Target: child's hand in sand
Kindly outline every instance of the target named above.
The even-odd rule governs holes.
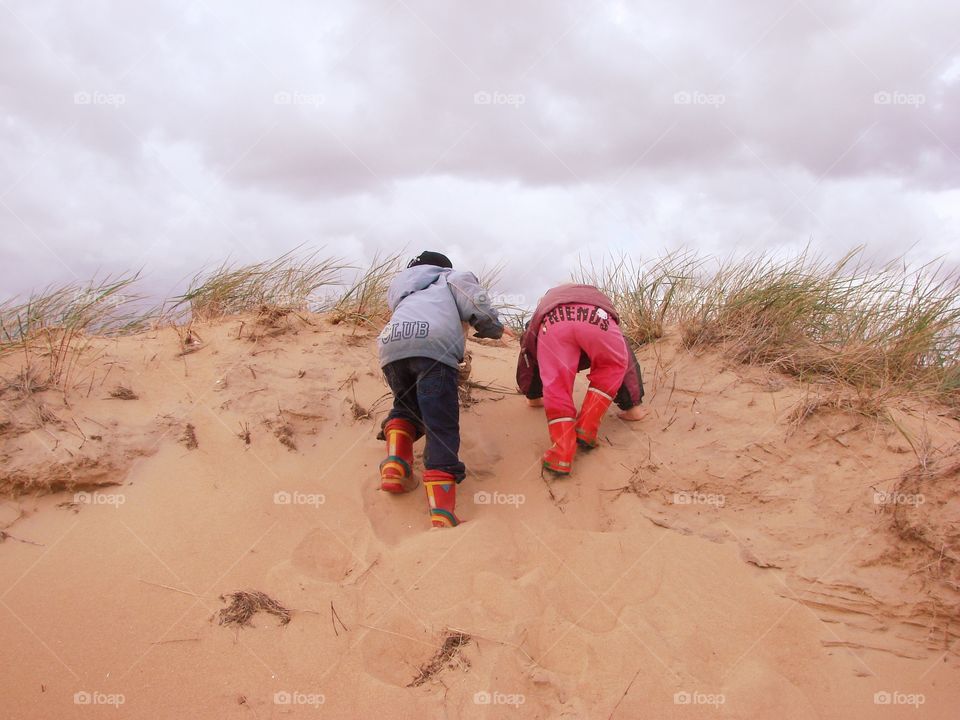
[[[543,398],[528,398],[527,403],[529,407],[543,407]]]
[[[513,329],[508,326],[503,326],[503,337],[514,339],[518,336]]]
[[[636,405],[628,410],[622,411],[617,414],[619,418],[625,421],[640,421],[646,419],[649,414],[649,410],[640,405]]]

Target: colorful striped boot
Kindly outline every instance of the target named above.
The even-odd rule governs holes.
[[[559,418],[547,421],[552,443],[552,447],[543,454],[543,468],[557,474],[566,475],[571,472],[572,463],[576,449],[576,443],[575,422],[573,418]]]
[[[402,418],[394,418],[385,423],[383,431],[387,446],[387,458],[380,463],[381,490],[396,494],[408,492],[416,488],[416,482],[413,476],[413,443],[416,437],[416,429],[412,423]]]
[[[424,483],[430,510],[431,523],[433,527],[456,527],[460,522],[455,513],[456,489],[456,480],[453,475],[444,471],[428,469],[424,473]]]
[[[576,428],[577,443],[586,448],[593,448],[597,446],[597,438],[601,422],[606,411],[612,401],[612,397],[596,388],[591,386],[588,390],[583,402],[577,421]]]

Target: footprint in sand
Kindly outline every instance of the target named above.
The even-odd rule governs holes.
[[[499,464],[503,457],[496,436],[489,436],[484,433],[475,431],[468,433],[462,432],[460,456],[468,470],[468,474],[477,477],[489,477],[495,475]]]
[[[328,582],[342,582],[356,566],[356,556],[362,556],[363,550],[359,543],[355,544],[348,538],[349,547],[327,530],[319,528],[310,532],[294,549],[291,559],[291,565],[298,571],[309,577]]]

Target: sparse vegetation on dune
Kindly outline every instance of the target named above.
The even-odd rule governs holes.
[[[960,273],[934,265],[912,268],[899,261],[878,268],[867,263],[860,249],[833,263],[806,252],[785,260],[762,254],[718,263],[690,251],[675,252],[644,263],[625,256],[581,264],[572,279],[600,286],[621,309],[626,334],[638,346],[677,331],[685,347],[695,350],[715,346],[737,361],[766,366],[806,381],[837,380],[861,391],[912,391],[955,403],[960,392],[960,302]],[[212,320],[249,312],[288,313],[308,310],[330,312],[332,320],[376,329],[390,316],[385,296],[391,280],[403,267],[403,252],[375,256],[367,266],[358,269],[338,259],[293,250],[274,260],[240,266],[224,265],[195,275],[186,292],[168,302],[166,312],[144,308],[143,298],[131,292],[139,274],[84,285],[66,285],[0,306],[0,353],[22,350],[31,387],[67,387],[90,337],[138,332],[162,321],[180,327],[197,320]],[[532,305],[496,293],[504,265],[499,264],[480,275],[507,324],[521,329]],[[341,274],[352,269],[356,275],[344,284]]]
[[[173,299],[171,314],[175,319],[183,316],[181,311],[188,310],[191,320],[211,320],[257,310],[265,306],[274,309],[306,310],[318,289],[338,286],[341,271],[347,266],[336,258],[321,258],[318,250],[299,257],[294,250],[276,259],[237,267],[225,263],[211,271],[204,271],[195,275],[185,293]]]
[[[49,287],[23,300],[14,299],[0,306],[0,354],[22,352],[24,360],[21,377],[30,379],[29,386],[38,388],[66,387],[75,375],[90,337],[123,335],[147,329],[158,317],[158,309],[144,307],[144,298],[131,290],[139,277],[139,272],[85,284],[71,283],[56,287]]]
[[[679,329],[683,344],[690,349],[717,347],[737,361],[767,366],[805,380],[829,379],[846,383],[857,389],[895,389],[917,392],[956,403],[960,386],[960,273],[933,264],[912,269],[900,260],[878,268],[867,264],[860,249],[831,263],[806,252],[786,260],[763,255],[725,262],[711,272],[704,259],[692,254],[674,254],[640,266],[625,257],[599,268],[582,265],[575,279],[596,284],[608,292],[623,311],[627,335],[639,345],[662,336],[669,325]]]

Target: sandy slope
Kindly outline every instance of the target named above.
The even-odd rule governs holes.
[[[203,344],[184,356],[174,330],[98,343],[77,376],[78,388],[66,398],[49,391],[24,399],[5,392],[0,429],[0,525],[9,534],[0,546],[0,646],[3,718],[559,717],[582,718],[949,718],[960,706],[955,536],[959,514],[955,469],[945,468],[939,480],[896,484],[918,460],[903,434],[945,450],[960,441],[957,421],[930,408],[897,406],[892,423],[825,408],[793,428],[788,415],[806,392],[756,369],[726,366],[715,356],[692,357],[667,340],[642,351],[653,416],[640,427],[607,418],[602,449],[578,457],[574,478],[546,483],[537,462],[547,436],[541,413],[514,396],[474,388],[462,418],[465,460],[472,474],[461,487],[461,528],[430,532],[421,491],[398,499],[378,492],[375,472],[383,449],[373,436],[387,405],[371,336],[317,317],[288,317],[260,324],[254,317],[197,328]],[[294,611],[288,626],[261,612],[241,631],[216,624],[221,594],[241,589],[262,590]],[[474,380],[511,388],[516,347],[472,343]],[[439,649],[448,630],[466,633],[471,639],[425,683],[408,688]],[[925,505],[876,505],[874,489],[930,493]],[[108,398],[119,384],[135,391],[135,401]],[[0,377],[15,374],[19,358],[0,361]],[[98,704],[77,704],[74,694],[87,692]]]

